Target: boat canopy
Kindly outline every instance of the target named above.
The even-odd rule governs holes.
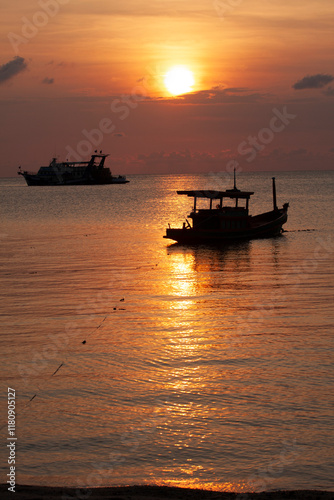
[[[182,195],[186,195],[189,197],[199,198],[218,199],[228,198],[235,199],[245,199],[249,200],[250,196],[254,194],[254,192],[241,191],[237,189],[232,189],[224,191],[206,190],[199,190],[181,191],[177,191],[177,194]]]

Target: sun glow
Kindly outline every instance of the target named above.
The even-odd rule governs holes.
[[[184,93],[191,92],[194,84],[195,83],[193,74],[190,70],[183,66],[175,66],[169,70],[166,74],[164,78],[164,83],[168,92],[174,95],[179,95]]]

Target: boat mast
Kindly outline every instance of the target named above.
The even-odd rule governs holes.
[[[275,181],[275,177],[272,177],[272,182],[273,180],[272,184],[273,194],[273,208],[275,212],[278,208],[277,206],[276,195],[276,190]]]

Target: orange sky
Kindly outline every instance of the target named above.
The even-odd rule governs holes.
[[[280,170],[332,168],[334,156],[333,133],[334,72],[333,61],[334,4],[332,0],[230,0],[126,1],[92,0],[2,0],[0,56],[1,155],[0,176],[16,176],[17,165],[33,170],[48,162],[55,153],[63,160],[69,155],[82,157],[96,147],[112,154],[115,172],[179,172],[223,170],[230,158],[243,162],[245,170]],[[172,96],[164,86],[164,74],[175,65],[183,65],[193,72],[195,82],[191,93],[180,97]],[[283,116],[279,126],[277,112]]]

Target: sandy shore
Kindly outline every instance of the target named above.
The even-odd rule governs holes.
[[[83,500],[98,500],[102,499],[119,500],[179,500],[285,500],[334,500],[334,492],[316,491],[285,491],[254,493],[245,493],[241,494],[220,492],[194,489],[189,489],[169,487],[147,486],[114,487],[104,488],[96,488],[89,490],[80,490],[73,488],[49,487],[25,486],[16,485],[15,493],[9,492],[7,485],[2,484],[0,487],[0,495],[2,500],[7,498],[23,500],[51,500],[55,499],[66,500],[74,499]]]

